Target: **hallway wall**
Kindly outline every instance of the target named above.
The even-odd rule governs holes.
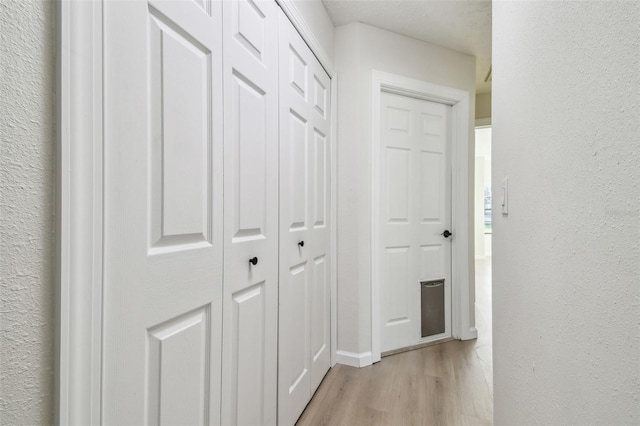
[[[55,156],[54,97],[55,75],[55,1],[14,1],[0,6],[0,137],[0,234],[0,399],[0,424],[49,424],[53,423],[54,309],[54,218],[55,196],[54,162]]]
[[[493,186],[498,189],[503,178],[509,177],[509,216],[494,215],[493,254],[493,312],[495,424],[637,424],[640,418],[640,205],[640,99],[640,2],[493,2]],[[494,197],[494,210],[499,211],[499,197]]]
[[[337,150],[338,188],[338,254],[338,350],[359,354],[365,354],[371,350],[371,169],[372,160],[371,137],[371,100],[372,69],[382,71],[446,86],[469,91],[473,100],[475,95],[475,58],[461,53],[364,24],[355,23],[335,28],[335,60],[338,77],[338,146]],[[469,151],[469,187],[473,189],[474,152],[472,144]],[[475,109],[472,102],[469,113],[470,141],[473,141]],[[475,290],[473,273],[469,270],[472,305]],[[469,205],[473,206],[473,191],[470,190]],[[473,217],[471,211],[469,217],[471,235]],[[473,256],[472,244],[468,255]]]

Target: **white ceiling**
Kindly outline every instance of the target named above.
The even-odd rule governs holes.
[[[491,81],[484,83],[491,64],[491,0],[321,0],[335,26],[339,26],[354,22],[364,23],[475,56],[476,60],[476,87],[477,93],[491,92]]]

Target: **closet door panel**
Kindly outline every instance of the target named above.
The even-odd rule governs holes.
[[[330,288],[329,280],[330,274],[328,267],[328,254],[323,254],[313,259],[313,264],[314,272],[310,292],[310,314],[311,318],[310,323],[311,357],[310,361],[311,365],[311,394],[313,394],[321,382],[329,368],[330,364]]]
[[[223,3],[225,151],[225,182],[224,187],[225,205],[224,264],[222,374],[222,424],[272,424],[276,423],[277,388],[278,232],[278,97],[277,7],[274,1],[228,0]]]
[[[280,58],[280,274],[278,421],[281,425],[294,424],[329,368],[330,362],[329,247],[329,134],[328,109],[330,80],[308,47],[282,12],[279,31]]]
[[[311,395],[315,392],[330,366],[330,229],[328,220],[330,199],[330,161],[329,138],[330,133],[329,112],[329,93],[330,79],[313,55],[310,60],[310,75],[311,87],[308,112],[313,128],[310,136],[313,143],[312,153],[309,163],[312,171],[309,188],[310,198],[309,202],[310,232],[309,259],[314,263],[314,287],[310,301],[311,318],[310,325],[310,333],[312,340],[310,357],[311,369]]]
[[[308,187],[307,183],[308,179],[307,169],[308,145],[308,123],[299,112],[292,109],[289,111],[288,124],[288,136],[286,142],[289,153],[287,160],[288,167],[287,174],[289,178],[285,184],[288,188],[288,201],[289,233],[298,234],[302,239],[307,228],[307,209]]]
[[[171,2],[151,0],[143,2],[105,1],[102,6],[103,74],[104,195],[103,200],[103,298],[101,356],[101,421],[106,424],[171,424],[179,422],[205,425],[220,422],[220,354],[222,327],[223,223],[222,9],[220,3]]]

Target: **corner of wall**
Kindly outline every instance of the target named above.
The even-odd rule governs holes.
[[[338,272],[338,351],[345,353],[360,353],[371,348],[363,348],[360,341],[362,324],[360,284],[362,280],[358,266],[360,262],[358,218],[357,213],[359,209],[359,194],[358,183],[360,179],[358,164],[360,137],[360,98],[358,90],[359,67],[359,24],[349,24],[335,29],[335,65],[338,76],[337,123],[337,177],[339,184],[337,188],[337,220],[338,242],[337,246]]]

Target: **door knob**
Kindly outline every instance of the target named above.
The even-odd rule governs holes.
[[[304,247],[304,241],[299,241],[298,244],[299,247]]]
[[[445,230],[441,235],[442,235],[446,238],[450,237],[452,234],[449,230]]]
[[[258,258],[256,257],[254,257],[249,260],[249,263],[253,265],[257,265],[258,261]]]

